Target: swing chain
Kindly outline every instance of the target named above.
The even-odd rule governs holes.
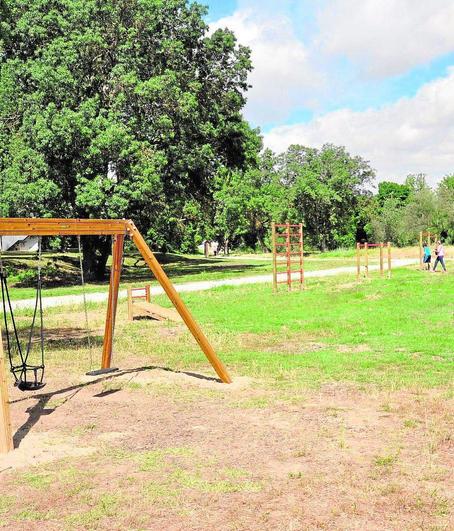
[[[1,253],[3,246],[3,240],[0,236],[0,275],[4,325],[7,342],[7,348],[11,371],[15,379],[15,384],[21,391],[30,390],[37,390],[41,388],[45,385],[43,382],[45,369],[44,358],[44,330],[42,296],[42,280],[41,273],[42,251],[42,237],[38,238],[38,256],[37,279],[36,296],[32,322],[29,331],[28,340],[25,346],[24,352],[21,344],[10,298],[6,276],[3,265]],[[32,347],[36,318],[38,311],[40,315],[40,339],[41,361],[40,365],[34,365],[28,364],[28,360]],[[15,365],[13,361],[13,345],[20,357],[20,365]],[[8,313],[10,318],[15,341],[11,341],[8,323]],[[33,381],[27,381],[28,372],[33,372]]]
[[[84,276],[83,263],[83,257],[82,252],[81,239],[80,235],[77,235],[78,249],[79,257],[79,261],[81,280],[83,300],[85,317],[85,324],[87,336],[89,350],[90,368],[90,372],[93,367],[93,351],[91,334],[90,329],[88,311],[86,293],[86,288]]]

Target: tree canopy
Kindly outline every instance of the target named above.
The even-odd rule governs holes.
[[[12,216],[121,217],[132,216],[158,246],[180,244],[183,238],[179,229],[192,216],[206,215],[205,203],[211,203],[214,181],[226,168],[242,169],[255,157],[261,142],[241,115],[251,62],[249,50],[237,44],[232,32],[221,29],[210,35],[204,19],[205,7],[182,0],[105,0],[2,0],[0,46],[0,177],[2,185],[2,207],[4,214]],[[108,247],[98,243],[89,254],[103,268]]]
[[[252,129],[242,116],[251,68],[250,50],[238,43],[230,29],[209,32],[204,6],[184,0],[0,0],[0,214],[7,216],[43,216],[115,218],[132,217],[155,249],[192,252],[203,239],[216,239],[227,248],[234,246],[268,249],[271,221],[304,222],[306,244],[321,250],[354,244],[358,239],[390,240],[399,245],[416,243],[419,230],[432,230],[454,241],[454,176],[446,176],[435,191],[428,186],[424,175],[410,175],[403,185],[388,180],[380,183],[376,194],[372,193],[375,173],[369,162],[339,146],[324,144],[320,149],[296,144],[279,154],[263,149],[259,131]],[[110,249],[109,239],[83,239],[86,274],[101,277]]]

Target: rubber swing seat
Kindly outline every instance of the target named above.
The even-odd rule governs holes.
[[[31,382],[19,380],[15,385],[19,388],[18,389],[25,392],[26,391],[36,391],[42,389],[47,384],[43,382]]]

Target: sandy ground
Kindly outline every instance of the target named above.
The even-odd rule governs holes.
[[[0,498],[8,499],[8,507],[0,505],[0,524],[5,529],[42,529],[277,530],[336,529],[349,530],[453,530],[454,473],[453,396],[448,391],[383,391],[330,383],[315,391],[284,393],[247,378],[237,378],[231,387],[208,376],[149,368],[135,368],[133,359],[130,368],[107,378],[81,378],[72,385],[54,379],[42,392],[30,397],[13,389],[12,404],[16,450],[0,460]]]

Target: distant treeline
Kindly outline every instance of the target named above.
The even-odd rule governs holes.
[[[270,221],[305,221],[306,243],[321,250],[350,245],[360,238],[389,239],[398,244],[413,243],[419,229],[433,229],[453,239],[453,177],[447,177],[435,192],[428,188],[422,177],[410,177],[405,185],[382,183],[376,196],[369,191],[375,174],[367,162],[337,146],[327,144],[319,150],[295,145],[279,156],[262,149],[260,131],[252,128],[242,116],[251,68],[250,50],[239,44],[231,30],[218,30],[211,34],[205,20],[206,8],[184,0],[130,0],[121,3],[116,0],[67,0],[63,2],[45,2],[41,0],[0,0],[0,213],[4,216],[46,216],[93,218],[133,218],[155,250],[192,252],[205,239],[217,240],[226,247],[269,248]],[[111,247],[108,238],[83,238],[86,276],[102,277]],[[65,241],[53,240],[53,246],[65,246]]]

